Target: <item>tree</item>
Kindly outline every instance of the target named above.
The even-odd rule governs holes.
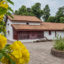
[[[64,17],[60,17],[60,23],[64,23]]]
[[[32,12],[31,8],[27,8],[28,13],[29,12]]]
[[[56,16],[56,22],[60,22],[60,17],[64,17],[64,5],[62,8],[61,6],[57,12],[55,18]]]
[[[15,14],[21,15],[25,15],[27,13],[27,9],[26,6],[23,5],[21,8],[19,8],[18,12],[16,9]]]
[[[41,18],[42,14],[43,14],[43,10],[41,10],[41,4],[39,3],[35,3],[37,4],[33,5],[31,9],[32,9],[32,12],[36,17]]]
[[[19,10],[16,10],[15,13],[17,15],[22,15],[29,16],[27,15],[32,16],[34,15],[31,10],[30,8],[25,8],[27,7],[23,5],[20,9],[19,7]]]
[[[14,14],[19,15],[19,11],[17,9]]]
[[[47,22],[48,19],[50,15],[50,9],[48,5],[47,4],[43,10],[43,16],[42,16],[45,22]]]
[[[15,14],[20,15],[31,16],[35,16],[39,18],[42,16],[43,12],[41,9],[41,4],[39,3],[37,3],[30,8],[25,8],[27,7],[23,5],[20,9],[19,7],[19,10],[17,10],[16,9]]]
[[[55,22],[56,18],[54,16],[50,16],[47,21],[48,22]]]

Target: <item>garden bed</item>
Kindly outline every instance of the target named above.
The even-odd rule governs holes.
[[[64,58],[64,51],[57,50],[54,48],[51,49],[51,54],[57,57]]]

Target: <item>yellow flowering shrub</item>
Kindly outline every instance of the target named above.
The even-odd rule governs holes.
[[[6,13],[8,9],[8,5],[6,1],[5,0],[1,0],[3,1],[0,1],[0,19],[3,18]],[[2,21],[1,19],[0,21]]]
[[[0,50],[4,48],[7,43],[7,38],[6,38],[2,35],[0,33]]]
[[[0,7],[2,7],[8,9],[8,5],[6,1],[1,1],[0,3]]]
[[[9,59],[5,57],[4,56],[1,60],[2,64],[9,64]]]
[[[0,15],[0,21],[2,21],[4,16],[5,15]]]
[[[16,41],[9,45],[7,45],[7,38],[0,34],[0,62],[3,64],[28,64],[30,58],[30,54],[26,47],[20,42],[22,41]],[[10,2],[12,4],[14,3],[10,0],[0,0],[0,24],[3,24],[4,24],[3,20],[4,16],[7,12],[8,8],[8,5],[6,1]],[[0,29],[1,32],[1,29],[5,32],[6,31],[3,26],[3,29],[1,25],[0,25],[1,26]]]
[[[15,41],[11,46],[10,44],[10,49],[13,51],[11,52],[12,56],[13,56],[17,59],[14,61],[17,61],[16,64],[24,64],[29,62],[30,56],[29,52],[25,46],[20,42],[22,41]]]
[[[16,63],[14,64],[28,64],[28,63],[30,59],[30,54],[26,47],[27,46],[22,45],[24,44],[20,42],[22,41],[16,41],[11,44],[8,46],[6,46],[7,42],[7,40],[4,36],[0,34],[0,51],[3,50],[4,50],[7,55]],[[9,64],[10,63],[11,64],[9,59],[5,56],[3,56],[1,60],[2,64]]]
[[[0,32],[3,32],[4,36],[6,33],[5,23],[3,19],[4,19],[4,17],[8,10],[8,7],[7,0],[0,0]]]

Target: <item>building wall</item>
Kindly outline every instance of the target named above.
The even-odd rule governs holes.
[[[11,22],[14,24],[25,24],[26,26],[26,22]]]
[[[19,22],[11,22],[8,18],[8,21],[6,25],[6,35],[7,39],[12,40],[13,40],[13,29],[11,25],[12,24],[26,24],[26,22],[21,22],[23,23]],[[53,40],[57,38],[55,37],[58,36],[60,37],[60,35],[63,39],[64,35],[64,31],[56,31],[56,36],[55,35],[55,31],[51,31],[51,35],[49,35],[49,31],[44,31],[44,37],[45,37],[50,40]],[[39,25],[39,23],[29,23],[29,25]],[[9,34],[8,32],[9,30]]]
[[[29,25],[40,25],[40,23],[34,23],[36,22],[32,23],[34,22],[13,22],[13,24],[23,24],[27,25],[25,24],[29,23]]]
[[[29,23],[29,25],[40,25],[40,23]]]
[[[7,39],[12,40],[13,40],[13,29],[11,25],[12,24],[25,24],[26,26],[27,22],[12,22],[8,19],[6,26],[6,35]],[[40,25],[40,23],[31,23],[30,21],[29,25]],[[9,30],[9,34],[8,32]]]
[[[12,23],[8,18],[8,21],[6,25],[6,35],[7,39],[12,40],[13,38],[13,29],[11,25]],[[8,32],[9,30],[9,34]]]
[[[49,35],[49,31],[44,31],[44,37],[45,37],[49,40],[53,40],[57,38],[57,36],[60,37],[60,35],[63,39],[64,35],[64,31],[56,31],[56,35],[55,36],[55,31],[51,31],[51,35]]]
[[[55,31],[51,31],[51,35],[49,35],[49,31],[44,31],[44,37],[45,37],[50,40],[54,39],[55,37]]]
[[[61,36],[63,39],[64,35],[64,31],[57,31],[56,33],[59,38]]]

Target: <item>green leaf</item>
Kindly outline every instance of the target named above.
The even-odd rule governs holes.
[[[11,8],[11,7],[8,6],[8,11],[9,9],[12,13],[13,11]]]
[[[11,0],[7,0],[10,4],[14,5],[14,4]]]
[[[11,64],[17,64],[9,57],[11,56],[7,55],[8,54],[3,51],[1,50],[0,49],[0,53],[4,54],[2,55],[4,56],[9,59],[9,60]]]
[[[0,53],[0,61],[2,59],[3,55],[4,54]]]
[[[2,7],[0,7],[0,15],[2,15],[6,13],[7,11],[7,9]]]
[[[13,18],[13,17],[10,12],[5,13],[8,15],[6,16],[9,16]]]

